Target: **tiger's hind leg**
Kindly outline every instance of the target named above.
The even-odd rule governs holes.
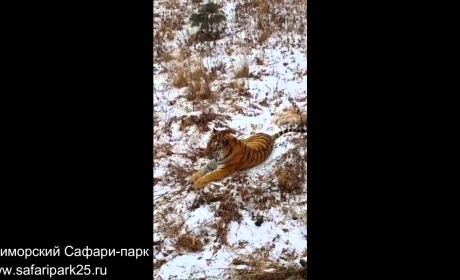
[[[207,185],[208,183],[220,180],[234,173],[234,169],[217,169],[197,179],[195,183],[194,182],[195,189],[200,189]]]

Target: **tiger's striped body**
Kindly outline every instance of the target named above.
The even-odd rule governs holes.
[[[227,132],[221,132],[213,130],[211,137],[204,152],[205,156],[211,159],[208,163],[195,173],[189,177],[189,181],[194,183],[195,188],[202,188],[208,183],[222,179],[236,172],[246,170],[262,163],[270,156],[273,150],[275,140],[285,133],[292,132],[306,132],[306,129],[300,128],[295,129],[286,129],[273,135],[269,135],[264,133],[258,133],[253,135],[246,139],[239,140]]]

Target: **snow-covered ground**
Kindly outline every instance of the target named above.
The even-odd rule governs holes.
[[[299,144],[295,139],[304,137],[299,134],[285,134],[277,140],[275,150],[266,162],[249,170],[210,184],[202,191],[197,191],[184,181],[185,177],[207,162],[199,153],[205,146],[213,127],[234,129],[236,137],[244,138],[256,132],[275,133],[283,129],[274,122],[275,118],[288,108],[298,107],[302,112],[307,110],[307,55],[306,0],[273,1],[270,5],[273,14],[284,15],[285,24],[273,29],[267,40],[262,43],[258,40],[261,30],[257,30],[258,12],[248,10],[245,17],[241,18],[242,3],[263,3],[255,0],[227,0],[219,1],[227,18],[226,35],[215,43],[200,43],[187,49],[190,53],[189,61],[183,59],[183,40],[198,29],[190,26],[188,18],[200,5],[184,0],[154,0],[154,33],[161,44],[163,52],[174,58],[167,61],[154,56],[154,210],[154,265],[153,280],[180,279],[229,279],[229,270],[249,268],[235,260],[255,258],[289,264],[298,263],[300,258],[305,258],[307,250],[307,182],[298,192],[283,195],[277,187],[274,170],[286,154]],[[209,86],[213,99],[187,100],[188,87],[176,88],[171,81],[171,63],[187,63],[192,60],[201,62],[208,72],[213,67],[220,67]],[[243,65],[245,60],[249,68],[250,76],[235,79],[235,72]],[[189,238],[190,247],[177,240],[184,236]],[[296,152],[306,159],[306,145]],[[205,117],[211,115],[215,116],[202,125],[197,124]],[[173,19],[184,19],[176,24],[170,24]],[[263,223],[255,224],[263,216]],[[235,216],[229,220],[227,214]],[[255,9],[264,9],[256,5]]]

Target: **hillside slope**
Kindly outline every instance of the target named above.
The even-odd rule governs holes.
[[[153,5],[154,23],[154,176],[153,180],[154,196],[154,264],[153,279],[301,279],[299,260],[307,255],[307,229],[306,134],[290,133],[278,138],[273,154],[261,165],[211,184],[201,191],[194,190],[184,179],[206,162],[201,153],[213,128],[228,129],[237,137],[244,138],[256,132],[276,133],[287,125],[305,123],[307,106],[307,47],[306,0],[269,1],[255,0],[242,0],[218,1],[227,19],[226,31],[218,41],[198,42],[193,35],[199,28],[190,26],[189,18],[201,5],[202,1],[155,0]]]

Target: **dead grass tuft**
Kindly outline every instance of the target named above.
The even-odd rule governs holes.
[[[221,201],[222,197],[223,197],[222,194],[217,193],[201,193],[196,196],[194,203],[190,206],[189,210],[191,211],[195,210],[201,206],[202,205],[210,204],[212,203]]]
[[[177,239],[176,242],[174,246],[180,251],[193,252],[198,252],[203,250],[203,245],[201,241],[197,238],[187,233],[187,234],[180,235]]]
[[[178,62],[172,62],[174,63],[169,63],[165,65],[165,68],[167,72],[169,80],[170,80],[173,87],[180,88],[185,87],[189,85],[189,82],[187,70],[183,64]]]
[[[161,268],[161,266],[167,262],[166,259],[161,259],[163,260],[158,260],[155,262],[154,262],[153,266],[153,270],[157,270],[157,269]]]
[[[210,85],[218,76],[204,67],[201,59],[196,59],[192,60],[188,59],[180,62],[176,61],[170,63],[166,63],[164,67],[165,68],[172,86],[179,88],[188,87],[188,91],[185,96],[189,101],[213,100],[214,97],[211,90]]]
[[[259,102],[259,105],[266,107],[268,107],[269,103],[268,105],[268,100],[269,99],[265,98],[263,100]]]
[[[224,245],[228,245],[227,235],[231,221],[241,222],[242,216],[239,211],[240,207],[234,197],[230,194],[230,190],[227,189],[223,192],[217,192],[201,193],[197,194],[196,198],[194,202],[191,206],[189,210],[193,211],[198,208],[202,205],[214,203],[218,203],[218,207],[215,211],[216,220],[209,226],[216,231],[216,238],[215,242],[220,241],[220,244]]]
[[[264,65],[264,60],[262,56],[259,56],[255,58],[256,65]]]
[[[261,211],[270,209],[273,207],[277,206],[276,195],[271,191],[266,188],[255,186],[249,186],[251,187],[244,186],[246,174],[241,172],[240,175],[243,179],[237,180],[236,178],[235,182],[237,182],[236,189],[240,197],[243,202],[242,209],[247,210],[256,210]],[[260,180],[266,181],[269,177],[265,178],[260,178]]]
[[[246,58],[244,58],[241,63],[241,64],[236,67],[235,72],[235,78],[241,78],[248,77],[249,75],[249,66],[247,61]]]
[[[232,56],[232,55],[234,51],[232,47],[227,47],[225,48],[225,52],[228,56]]]
[[[285,266],[273,260],[261,260],[250,256],[248,260],[240,258],[236,258],[232,261],[232,265],[244,265],[247,267],[244,269],[231,269],[227,272],[232,275],[232,280],[301,280],[306,279],[306,268],[302,268],[298,266],[292,265]]]
[[[224,245],[228,245],[227,236],[230,224],[233,221],[240,223],[242,219],[242,215],[239,211],[239,207],[234,197],[230,195],[230,191],[226,190],[222,197],[218,208],[216,209],[215,216],[220,218],[214,224],[210,226],[215,229],[217,233],[217,239],[221,241],[219,242]]]
[[[240,96],[248,97],[252,97],[252,95],[247,86],[247,83],[243,80],[237,81],[239,80],[235,80],[231,82],[229,86]],[[236,103],[238,100],[235,100]],[[236,105],[238,104],[234,104]]]
[[[172,147],[170,144],[166,143],[161,143],[163,144],[156,144],[153,148],[153,158],[155,159],[159,159],[159,158],[172,155],[172,150],[171,152]]]
[[[299,141],[295,141],[296,147],[290,150],[285,154],[281,156],[275,165],[274,174],[277,179],[281,197],[282,199],[286,199],[286,194],[300,195],[306,191],[307,168],[306,157],[306,141],[300,137]]]
[[[262,32],[258,39],[260,45],[272,34],[277,31],[285,33],[295,32],[296,33],[301,34],[305,33],[307,22],[306,23],[307,0],[278,0],[274,1],[256,0],[248,0],[246,1],[237,3],[235,10],[235,20],[239,26],[244,26],[247,28],[253,28],[253,22],[257,23],[256,24],[255,28]]]
[[[165,6],[168,10],[172,10],[176,9],[180,7],[180,1],[178,0],[167,0],[169,1],[165,1]]]
[[[180,121],[180,125],[179,130],[184,131],[189,127],[195,125],[197,126],[198,130],[202,133],[206,132],[210,130],[209,125],[213,121],[217,127],[222,127],[222,123],[229,119],[230,117],[226,115],[220,115],[215,113],[209,109],[204,109],[199,116],[195,115],[176,117],[171,118],[169,122],[169,127],[174,122]]]
[[[259,36],[259,37],[258,41],[260,45],[264,45],[262,44],[269,38],[272,33],[270,29],[265,29]]]
[[[175,38],[175,34],[170,30],[166,33],[166,36],[167,40],[171,41],[172,40]]]
[[[157,183],[162,181],[162,179],[160,178],[153,177],[153,185],[154,187]]]
[[[209,129],[208,124],[218,118],[218,115],[214,113],[211,111],[203,111],[200,115],[195,121],[195,123],[198,127],[200,131],[201,132],[205,132],[209,131]]]
[[[169,62],[174,60],[177,58],[170,52],[165,52],[167,53],[163,53],[160,57],[159,55],[159,62]]]
[[[194,172],[194,170],[193,169],[189,167],[185,168],[184,166],[176,164],[172,162],[168,164],[168,169],[166,175],[164,176],[164,180],[166,183],[171,182],[178,184],[181,186],[181,190],[185,190],[186,186],[188,185],[187,178],[188,176]]]

